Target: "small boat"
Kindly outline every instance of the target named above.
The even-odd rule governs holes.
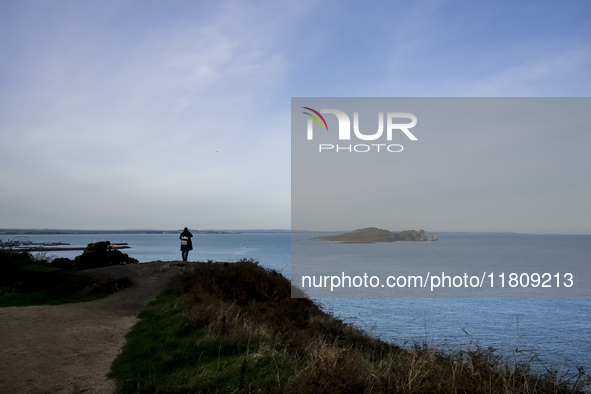
[[[115,243],[111,243],[110,246],[115,249],[123,249],[130,248],[126,242],[117,242]]]

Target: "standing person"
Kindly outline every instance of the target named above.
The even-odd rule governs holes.
[[[180,235],[179,237],[181,240],[181,245],[180,249],[182,253],[182,257],[183,261],[187,261],[189,251],[193,249],[192,244],[191,237],[193,236],[191,232],[189,231],[187,227],[185,227],[183,231]]]

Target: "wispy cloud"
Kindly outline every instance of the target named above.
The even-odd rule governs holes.
[[[2,149],[2,172],[12,173],[4,177],[12,192],[4,194],[3,206],[18,214],[9,215],[13,226],[17,227],[25,211],[16,209],[23,194],[41,194],[43,190],[59,189],[65,203],[51,201],[53,211],[76,211],[80,225],[92,226],[99,200],[110,206],[141,207],[152,214],[155,222],[165,226],[176,220],[159,214],[177,200],[189,208],[208,199],[217,199],[223,208],[215,210],[217,217],[204,212],[199,220],[215,228],[220,214],[238,218],[244,211],[234,209],[227,197],[241,190],[251,202],[253,210],[261,212],[256,226],[289,226],[289,162],[278,165],[272,161],[289,154],[289,129],[262,120],[276,117],[264,115],[275,105],[269,98],[278,96],[285,69],[283,62],[284,31],[289,30],[290,21],[287,13],[271,3],[254,6],[249,3],[230,1],[191,21],[175,18],[138,33],[124,25],[110,32],[105,26],[114,15],[103,15],[102,24],[92,24],[87,28],[83,19],[63,30],[43,36],[44,26],[33,26],[20,37],[26,55],[18,72],[20,81],[1,98],[11,109],[11,114],[0,123],[5,143]],[[283,213],[265,213],[265,207],[279,198]],[[27,180],[30,186],[24,189],[15,179]],[[284,143],[277,145],[279,132]],[[69,194],[78,202],[73,205]],[[113,214],[113,223],[119,223]]]
[[[290,153],[289,104],[291,96],[329,96],[588,95],[589,47],[584,38],[588,7],[579,4],[577,10],[534,4],[542,18],[529,18],[532,5],[515,5],[513,1],[478,5],[467,1],[367,2],[310,0],[290,3],[269,1],[175,2],[109,0],[102,2],[61,1],[57,2],[11,1],[0,3],[0,183],[1,226],[68,227],[178,227],[179,218],[192,215],[201,227],[290,227]],[[543,19],[551,14],[555,16],[550,27]]]
[[[591,46],[582,48],[568,49],[558,53],[544,54],[538,59],[527,62],[523,64],[514,65],[497,73],[464,87],[463,96],[519,96],[523,97],[534,96],[588,96],[591,83],[580,80],[579,76],[586,74],[591,68]]]

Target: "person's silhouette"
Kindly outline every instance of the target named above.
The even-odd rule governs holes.
[[[180,235],[179,237],[181,240],[181,245],[180,249],[182,253],[182,257],[183,261],[187,261],[188,257],[189,251],[193,249],[192,244],[191,237],[193,236],[191,232],[189,231],[187,227],[185,227],[183,231]]]

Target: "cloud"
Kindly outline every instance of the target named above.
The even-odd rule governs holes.
[[[580,34],[586,32],[585,10],[504,2],[479,6],[469,2],[338,2],[313,0],[289,3],[268,1],[176,2],[109,0],[102,2],[5,2],[0,5],[0,118],[0,204],[4,226],[63,227],[167,227],[185,213],[182,206],[209,227],[286,227],[290,226],[290,154],[289,105],[291,96],[441,96],[588,95],[589,47]],[[539,18],[528,17],[534,5]],[[101,204],[112,208],[105,211],[97,208]],[[553,15],[553,23],[548,27],[548,16]]]
[[[521,64],[513,65],[481,80],[464,87],[463,95],[470,96],[588,96],[589,84],[579,80],[579,76],[586,74],[591,66],[591,47],[580,47],[582,48],[569,49],[551,55],[543,54],[538,59]],[[579,82],[583,82],[582,87]]]
[[[1,194],[2,204],[19,213],[5,216],[4,226],[18,226],[41,217],[39,213],[18,207],[24,195],[63,194],[63,202],[53,198],[46,208],[62,213],[62,217],[79,215],[80,219],[67,226],[93,227],[100,214],[110,218],[114,227],[137,227],[133,222],[122,223],[113,210],[104,211],[97,207],[102,204],[135,213],[137,220],[145,212],[153,212],[154,228],[169,223],[159,212],[167,211],[166,206],[191,199],[188,210],[209,200],[216,200],[218,217],[207,218],[207,227],[215,227],[223,214],[248,228],[238,217],[246,211],[235,200],[249,201],[259,214],[252,227],[289,227],[289,147],[289,128],[277,123],[275,98],[284,78],[283,33],[291,24],[287,10],[278,11],[278,5],[228,1],[191,21],[176,15],[152,27],[108,26],[115,19],[123,19],[118,7],[100,15],[100,21],[86,25],[88,16],[82,10],[63,27],[44,34],[48,27],[31,25],[18,39],[23,46],[16,82],[0,99],[10,108],[10,114],[0,124],[3,140],[0,174],[10,192]],[[284,212],[265,212],[265,206],[274,206],[278,200]],[[53,224],[37,225],[62,227],[57,219]],[[232,220],[224,220],[230,228]]]

